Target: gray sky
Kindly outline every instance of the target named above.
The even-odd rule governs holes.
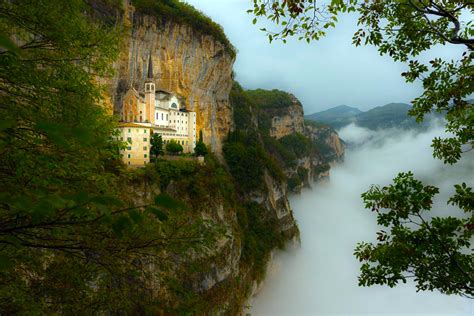
[[[420,84],[407,84],[399,74],[407,69],[403,64],[394,63],[388,56],[380,56],[374,47],[356,47],[351,44],[351,38],[357,28],[355,16],[344,15],[340,17],[336,29],[330,30],[326,38],[309,44],[292,39],[285,44],[279,42],[269,43],[264,33],[258,30],[264,21],[259,21],[256,26],[252,24],[253,16],[245,12],[252,7],[253,0],[186,0],[224,27],[225,32],[238,51],[237,59],[234,68],[239,82],[247,89],[261,88],[270,89],[276,88],[295,94],[301,101],[307,114],[344,104],[365,110],[392,102],[408,102],[421,93]],[[461,47],[451,48],[442,47],[435,52],[442,57],[454,56],[462,52]],[[426,57],[434,57],[427,54]]]

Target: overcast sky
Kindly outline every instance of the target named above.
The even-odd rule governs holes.
[[[301,101],[307,114],[344,104],[365,110],[392,102],[408,102],[421,93],[420,84],[407,84],[399,74],[407,69],[403,64],[394,63],[389,57],[379,55],[374,47],[356,47],[351,44],[351,38],[357,28],[355,16],[344,15],[340,17],[336,29],[331,29],[326,38],[309,44],[292,39],[285,44],[279,42],[270,44],[264,33],[258,30],[263,20],[256,25],[251,24],[253,17],[245,11],[251,8],[253,1],[249,0],[185,0],[223,26],[228,37],[238,51],[237,58],[234,68],[238,80],[244,88],[250,89],[259,88],[284,90],[295,94]],[[445,57],[458,55],[462,51],[460,47],[454,48],[450,47],[437,50],[437,54]]]

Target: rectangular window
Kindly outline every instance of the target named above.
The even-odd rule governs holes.
[[[147,154],[144,154],[144,158],[147,158]]]
[[[143,142],[144,140],[146,143],[147,139],[148,138],[143,138]]]
[[[164,117],[164,114],[162,112],[161,114],[161,118],[163,121]]]
[[[132,138],[131,137],[127,137],[127,142],[131,143],[132,142]]]
[[[127,150],[131,150],[132,149],[130,145],[129,147],[128,145]]]
[[[145,146],[144,145],[143,150],[147,150],[147,146]]]
[[[128,129],[128,133],[131,133],[131,129]]]
[[[131,158],[131,154],[128,154],[128,158]]]
[[[159,115],[160,114],[156,113],[156,119],[159,119]]]
[[[145,130],[144,128],[144,134],[148,133],[147,132],[146,128]]]
[[[168,114],[166,114],[166,120],[168,120]]]

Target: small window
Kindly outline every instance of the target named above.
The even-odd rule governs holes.
[[[163,121],[164,117],[164,114],[162,112],[161,114],[161,118]]]
[[[144,134],[148,133],[147,132],[146,128],[145,130],[144,128]]]
[[[144,145],[143,150],[147,150],[147,146],[145,146]]]
[[[168,114],[166,114],[166,120],[168,120]]]
[[[147,154],[144,154],[144,158],[147,158]]]
[[[131,137],[127,137],[127,142],[131,142],[130,143],[132,142],[132,138]]]
[[[128,145],[127,150],[131,150],[132,149],[130,145],[129,147]]]
[[[129,160],[128,165],[130,165],[131,164]]]
[[[131,154],[128,154],[128,158],[131,158]]]
[[[131,133],[131,129],[128,129],[128,133]]]
[[[156,119],[159,119],[159,115],[160,114],[156,113]]]
[[[143,142],[144,140],[146,143],[147,139],[148,138],[143,138]]]

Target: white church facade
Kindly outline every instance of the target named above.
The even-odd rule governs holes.
[[[128,142],[127,148],[120,153],[125,164],[133,166],[142,166],[147,164],[150,160],[150,140],[153,133],[161,135],[165,144],[172,140],[174,140],[181,144],[184,152],[193,152],[196,142],[196,113],[187,110],[185,105],[180,101],[176,95],[162,90],[157,91],[153,79],[153,68],[152,61],[150,56],[148,67],[147,79],[144,85],[144,91],[141,93],[133,88],[129,89],[124,96],[122,106],[121,121],[119,125],[120,133],[120,139]]]

